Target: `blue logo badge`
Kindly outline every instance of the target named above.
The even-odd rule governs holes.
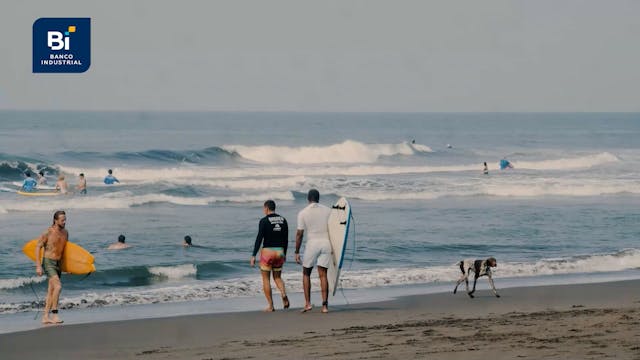
[[[90,40],[91,31],[90,26],[90,18],[40,18],[33,23],[33,56],[32,69],[33,73],[81,73],[89,70],[91,57]]]

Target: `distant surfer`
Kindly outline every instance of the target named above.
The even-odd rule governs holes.
[[[53,216],[53,224],[39,237],[35,252],[35,259],[39,259],[41,248],[44,248],[44,252],[42,264],[36,261],[36,273],[39,277],[46,273],[48,280],[48,286],[42,323],[45,324],[59,324],[63,322],[58,315],[58,309],[59,297],[62,287],[60,278],[61,274],[61,260],[68,238],[68,232],[65,228],[66,222],[66,215],[64,211],[60,210],[55,212]],[[48,316],[50,310],[52,315]]]
[[[36,190],[37,185],[37,181],[31,177],[31,173],[30,172],[26,172],[24,181],[21,190],[27,192],[32,192]]]
[[[181,244],[185,247],[189,247],[193,246],[192,243],[192,238],[188,235],[187,234],[184,238],[183,244]]]
[[[312,305],[310,299],[311,286],[310,277],[313,267],[317,264],[322,296],[322,313],[328,313],[328,287],[327,270],[332,260],[332,250],[328,232],[328,221],[331,210],[326,206],[319,204],[320,195],[318,190],[312,188],[308,193],[308,206],[299,212],[297,219],[297,226],[295,255],[296,263],[303,265],[303,285],[305,301],[305,305],[302,312],[306,312],[312,310]],[[303,238],[305,232],[307,235],[307,242],[305,248],[304,257],[302,262],[299,253]]]
[[[452,145],[450,144],[446,144],[446,147],[450,149],[452,148]]]
[[[38,178],[37,182],[38,186],[42,186],[47,185],[47,180],[45,176],[44,175],[44,171],[42,170],[40,170],[38,174]]]
[[[118,179],[114,176],[113,177],[113,173],[112,169],[110,169],[108,170],[108,174],[104,179],[104,183],[108,185],[111,185],[115,183],[120,183]]]
[[[483,173],[484,175],[488,175],[489,173],[488,166],[486,162],[484,162],[484,166]]]
[[[513,165],[507,160],[503,158],[504,159],[500,160],[500,164],[499,162],[500,168],[502,170],[509,169],[513,169]]]
[[[65,179],[65,175],[61,175],[58,177],[58,181],[56,182],[55,189],[62,194],[67,194],[68,192],[68,185]]]
[[[130,245],[125,243],[126,237],[122,234],[120,234],[117,242],[110,244],[107,248],[107,250],[118,250],[125,249],[131,247]]]
[[[82,196],[87,194],[87,190],[86,179],[83,172],[79,174],[78,185],[77,183],[76,188]]]
[[[250,259],[250,265],[254,268],[257,253],[260,249],[260,255],[259,266],[261,271],[264,294],[268,304],[264,311],[269,312],[274,311],[270,279],[271,274],[274,281],[281,294],[284,309],[289,308],[290,304],[287,296],[284,282],[281,276],[283,266],[286,259],[286,255],[288,244],[288,224],[286,219],[275,212],[276,204],[273,200],[267,200],[263,205],[263,213],[266,215],[259,221],[259,231],[256,238],[252,255]]]
[[[415,139],[412,139],[411,142],[411,144],[415,144]]]

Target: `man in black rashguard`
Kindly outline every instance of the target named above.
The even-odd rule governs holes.
[[[274,311],[270,279],[270,274],[272,274],[275,283],[281,294],[284,308],[289,308],[289,302],[281,275],[282,267],[285,261],[288,244],[288,225],[285,218],[275,213],[276,205],[273,200],[267,200],[264,204],[263,211],[266,216],[261,219],[259,223],[259,231],[255,243],[250,263],[251,267],[255,266],[255,258],[262,244],[262,249],[260,252],[260,266],[263,283],[263,290],[269,306],[263,311],[269,312]]]

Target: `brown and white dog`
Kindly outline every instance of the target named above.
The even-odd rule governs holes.
[[[497,266],[497,262],[495,258],[491,257],[485,260],[478,260],[468,259],[461,261],[457,264],[462,272],[462,274],[455,287],[453,293],[456,294],[458,286],[464,281],[466,285],[466,291],[471,298],[474,298],[473,293],[475,292],[477,279],[481,276],[487,276],[495,297],[500,297],[496,290],[492,277],[491,268]],[[473,290],[469,291],[469,276],[472,271],[474,274]]]

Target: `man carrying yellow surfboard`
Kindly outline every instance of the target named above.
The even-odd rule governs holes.
[[[38,276],[46,274],[48,281],[48,287],[42,323],[45,324],[59,324],[63,322],[58,315],[58,305],[60,292],[62,287],[60,278],[61,274],[61,261],[64,249],[68,240],[68,232],[65,228],[66,222],[66,215],[64,211],[61,210],[54,212],[52,225],[39,237],[35,252],[36,266],[36,272]],[[44,254],[42,264],[36,259],[40,259],[40,251],[44,246]],[[52,315],[48,316],[50,310]]]

